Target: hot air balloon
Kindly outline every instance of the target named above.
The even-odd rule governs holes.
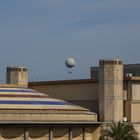
[[[67,58],[65,61],[65,63],[66,67],[70,69],[74,67],[75,65],[75,60],[72,58]],[[69,73],[72,73],[72,71],[69,71]]]

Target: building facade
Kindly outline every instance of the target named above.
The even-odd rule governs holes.
[[[133,123],[137,131],[140,133],[140,119],[139,115],[140,109],[140,64],[127,65],[123,65],[123,62],[120,60],[100,60],[98,67],[91,67],[91,79],[75,80],[54,81],[50,81],[28,82],[28,72],[27,68],[21,67],[13,67],[7,68],[7,84],[0,85],[0,140],[5,140],[9,139],[18,140],[77,140],[98,140],[102,127],[108,127],[113,120],[115,122],[124,120],[122,119],[126,116],[128,121]]]

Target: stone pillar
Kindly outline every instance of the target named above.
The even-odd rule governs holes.
[[[83,140],[86,140],[86,129],[87,128],[83,127]]]
[[[72,128],[70,127],[68,131],[70,132],[68,132],[69,136],[68,140],[72,140],[72,136],[73,138],[72,133]]]
[[[51,126],[49,129],[49,140],[53,140],[53,128]]]
[[[123,119],[123,65],[121,60],[100,60],[99,77],[99,120],[102,121],[118,121]]]
[[[7,67],[7,69],[6,80],[7,84],[15,84],[21,86],[27,87],[28,85],[28,71],[26,67]]]
[[[24,128],[24,140],[29,140],[29,133],[28,128]]]

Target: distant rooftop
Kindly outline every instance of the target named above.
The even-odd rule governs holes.
[[[131,73],[133,77],[134,76],[140,76],[140,64],[139,63],[137,64],[124,64],[124,77],[127,73]],[[99,67],[97,66],[95,67],[91,67],[90,69],[90,73],[91,79],[98,79]]]

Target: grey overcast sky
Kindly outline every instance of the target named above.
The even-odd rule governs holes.
[[[40,81],[74,79],[82,79],[90,77],[90,66],[97,66],[99,62],[99,59],[108,59],[117,58],[121,59],[126,63],[140,63],[140,0],[0,0],[0,81],[5,83],[5,74],[7,66],[27,66],[29,69],[29,81]],[[72,57],[76,59],[76,64],[72,74],[68,74],[68,71],[64,64],[65,58]]]

